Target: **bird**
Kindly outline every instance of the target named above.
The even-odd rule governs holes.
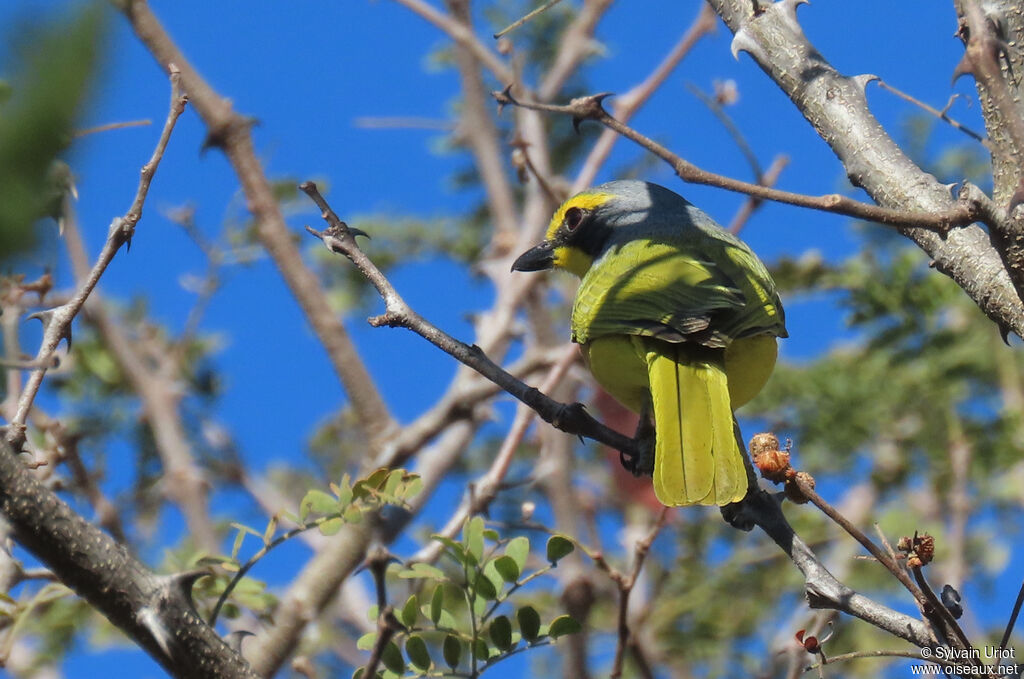
[[[583,359],[598,384],[624,406],[641,416],[640,430],[653,431],[653,485],[656,497],[665,506],[702,505],[724,506],[744,499],[748,488],[746,465],[734,428],[734,410],[751,400],[764,387],[774,368],[778,354],[777,339],[788,337],[781,300],[768,270],[747,245],[681,196],[662,186],[639,180],[617,180],[584,190],[565,201],[553,215],[543,241],[516,258],[512,271],[566,270],[581,279],[571,310],[571,339],[579,344]]]

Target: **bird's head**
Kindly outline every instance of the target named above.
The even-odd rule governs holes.
[[[554,268],[565,269],[580,277],[588,271],[595,259],[605,251],[617,233],[624,237],[628,235],[623,229],[631,226],[652,227],[660,216],[685,214],[679,210],[690,205],[684,199],[662,187],[642,181],[614,181],[579,193],[562,204],[554,214],[542,242],[519,256],[512,265],[512,271],[536,271]]]

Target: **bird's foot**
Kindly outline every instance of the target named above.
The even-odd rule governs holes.
[[[620,462],[625,469],[635,476],[652,476],[654,468],[655,448],[655,431],[652,423],[648,417],[642,416],[633,439],[635,445],[631,451],[620,451]]]

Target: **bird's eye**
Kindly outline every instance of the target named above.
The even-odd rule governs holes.
[[[569,231],[574,231],[579,227],[583,220],[584,216],[583,210],[577,207],[571,207],[566,211],[565,218],[565,223]]]

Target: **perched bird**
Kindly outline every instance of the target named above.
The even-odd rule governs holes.
[[[756,396],[772,373],[777,355],[776,337],[787,337],[781,302],[769,273],[750,248],[680,196],[663,187],[642,181],[615,181],[589,189],[567,200],[554,214],[543,242],[519,256],[511,267],[515,271],[535,271],[553,268],[565,269],[582,278],[572,309],[571,333],[597,382],[624,406],[641,415],[641,427],[653,416],[654,444],[653,483],[658,500],[668,506],[696,504],[724,505],[741,500],[747,492],[747,477],[742,454],[734,434],[733,411]]]

